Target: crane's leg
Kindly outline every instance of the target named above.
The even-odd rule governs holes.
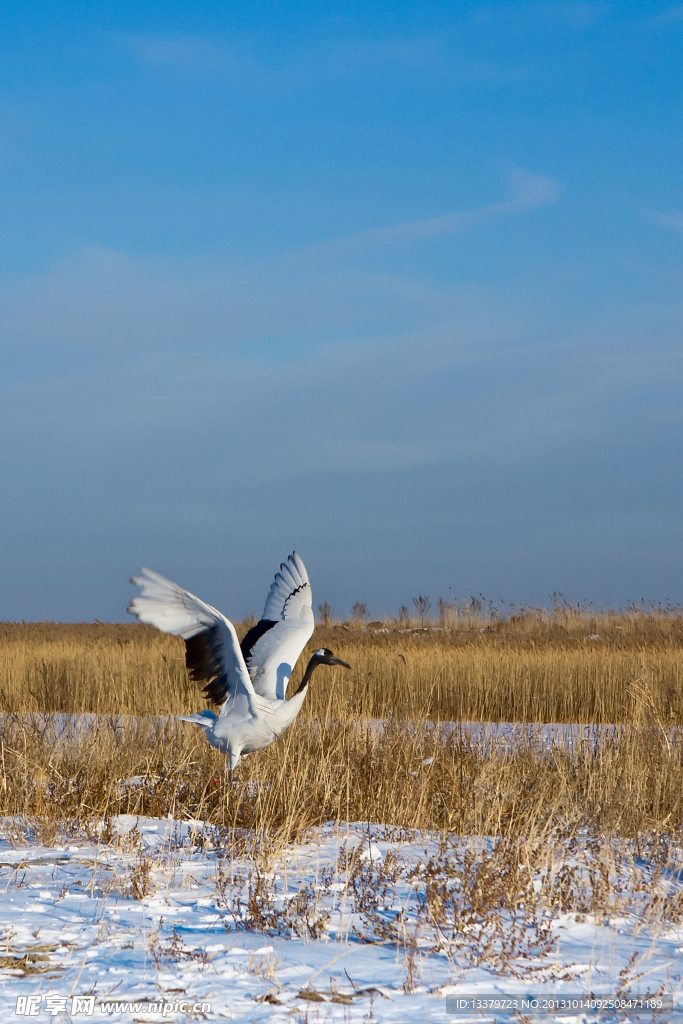
[[[229,745],[228,748],[228,757],[226,763],[226,771],[234,785],[236,781],[234,778],[233,774],[241,759],[241,748],[234,748]]]

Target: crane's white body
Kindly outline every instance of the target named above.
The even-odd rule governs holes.
[[[237,766],[242,755],[269,746],[293,723],[306,696],[306,686],[287,701],[286,688],[294,666],[314,629],[310,583],[303,563],[295,551],[280,568],[271,587],[261,620],[247,635],[241,647],[233,624],[219,611],[160,575],[143,568],[140,577],[130,581],[143,588],[127,609],[142,622],[154,625],[162,631],[183,637],[188,651],[188,666],[195,678],[209,680],[206,690],[219,706],[219,714],[206,710],[198,714],[177,717],[203,727],[208,742],[228,756],[231,771]]]
[[[231,771],[238,764],[241,756],[266,747],[273,743],[295,720],[306,696],[305,690],[288,700],[278,700],[271,702],[267,712],[262,708],[255,714],[243,715],[232,698],[228,699],[218,715],[210,710],[187,716],[177,716],[180,720],[192,722],[202,727],[209,743],[223,753],[228,755]]]

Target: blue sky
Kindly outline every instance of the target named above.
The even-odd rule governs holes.
[[[317,602],[327,599],[341,616],[359,599],[379,616],[423,592],[432,598],[480,593],[495,600],[545,603],[553,591],[603,604],[639,599],[683,601],[681,427],[683,296],[683,7],[658,3],[194,3],[7,3],[0,26],[0,347],[0,532],[0,618],[125,619],[129,575],[144,564],[170,576],[236,617],[260,609],[277,563],[295,547],[307,561]]]

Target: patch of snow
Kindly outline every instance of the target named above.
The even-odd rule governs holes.
[[[360,855],[360,861],[369,861],[373,862],[381,860],[383,858],[383,854],[377,845],[371,843],[368,848],[363,851]]]
[[[91,1021],[132,1020],[134,1013],[114,1015],[102,1009],[103,1000],[211,1002],[205,1020],[230,1019],[238,1024],[314,1020],[354,1024],[371,1019],[378,1024],[418,1021],[463,1024],[466,1018],[446,1014],[446,998],[466,993],[593,992],[613,993],[623,979],[644,971],[642,985],[680,994],[683,984],[683,926],[658,929],[623,915],[607,921],[590,914],[558,913],[548,920],[554,942],[550,953],[518,959],[501,972],[484,963],[474,967],[425,937],[402,949],[390,941],[363,942],[363,914],[353,908],[347,881],[339,866],[345,853],[357,851],[365,873],[388,870],[397,855],[410,865],[412,873],[398,880],[376,906],[366,906],[380,924],[401,918],[409,937],[425,865],[437,852],[439,836],[419,836],[406,843],[388,829],[369,823],[320,827],[308,842],[292,846],[258,875],[270,895],[261,904],[266,928],[269,906],[283,916],[300,904],[309,924],[300,930],[256,930],[247,881],[258,870],[254,862],[220,846],[220,834],[202,822],[119,815],[110,825],[114,843],[86,840],[65,849],[30,843],[19,851],[0,837],[0,1020],[15,1020],[17,997],[40,996],[41,1017],[46,1020],[47,995],[96,997]],[[141,873],[148,860],[150,892],[139,901],[130,888],[131,872]],[[140,1013],[140,1019],[187,1020],[189,1015]],[[671,876],[669,894],[682,892],[681,878]],[[666,1021],[683,1021],[683,1000]],[[541,873],[530,878],[534,892],[541,888]],[[199,851],[192,845],[199,834],[204,840]],[[568,856],[564,863],[573,870],[577,863]],[[498,1014],[498,1021],[519,1018]],[[227,887],[230,870],[236,879]],[[187,868],[194,882],[187,886]]]

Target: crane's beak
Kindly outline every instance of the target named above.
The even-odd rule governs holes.
[[[347,663],[339,658],[332,656],[329,660],[328,664],[341,666],[350,669],[353,667]]]

